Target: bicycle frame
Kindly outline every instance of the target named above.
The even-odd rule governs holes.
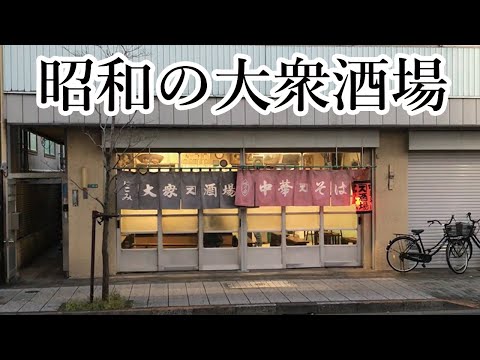
[[[416,268],[419,263],[425,268],[427,263],[431,262],[433,257],[447,244],[445,253],[447,262],[450,269],[457,274],[465,273],[472,252],[471,240],[480,248],[480,241],[474,233],[475,227],[465,227],[465,223],[457,222],[453,225],[449,226],[455,219],[453,214],[448,223],[442,223],[438,220],[427,220],[429,224],[437,223],[443,227],[444,232],[442,237],[436,244],[429,248],[425,247],[421,234],[424,230],[423,229],[411,230],[411,234],[394,234],[397,236],[389,242],[386,249],[387,262],[392,269],[402,273],[408,272]],[[468,238],[466,233],[467,229],[469,231]],[[405,260],[411,260],[406,263]],[[467,254],[466,258],[463,256]]]
[[[398,237],[401,236],[405,236],[411,239],[414,244],[419,244],[420,248],[420,253],[416,254],[412,253],[408,253],[409,248],[400,255],[402,259],[409,259],[409,260],[422,262],[424,267],[424,263],[429,263],[434,255],[438,253],[443,246],[447,241],[451,240],[450,236],[445,232],[443,236],[433,247],[426,249],[421,238],[421,234],[394,234]],[[428,220],[427,222],[431,225],[435,222],[437,222],[445,228],[448,225],[456,218],[452,215],[449,222],[445,224],[440,223],[438,220]],[[388,250],[393,240],[392,240],[387,247],[387,251]]]
[[[468,238],[466,238],[470,241],[471,239],[475,245],[479,248],[480,248],[480,240],[476,235],[473,230],[472,231]],[[475,227],[476,224],[480,222],[480,219],[475,221],[471,219],[471,214],[470,212],[466,214],[473,227]]]
[[[439,252],[443,245],[449,240],[448,236],[444,234],[444,235],[433,247],[426,249],[421,238],[420,234],[416,235],[407,235],[412,239],[414,243],[419,243],[421,251],[422,252],[418,254],[418,258],[415,253],[415,255],[407,253],[403,254],[403,258],[411,260],[418,261],[417,260],[423,263],[427,263],[431,261],[432,257]]]
[[[470,239],[472,239],[475,244],[479,249],[480,247],[480,241],[476,235],[475,234],[471,234],[469,238]]]

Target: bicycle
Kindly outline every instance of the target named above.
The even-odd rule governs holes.
[[[457,274],[461,274],[465,272],[468,267],[468,262],[472,255],[472,245],[470,239],[471,235],[475,236],[473,232],[475,228],[475,222],[469,217],[470,221],[474,224],[468,224],[461,222],[459,222],[454,225],[445,226],[445,230],[450,239],[447,245],[446,254],[447,263],[450,269]],[[466,215],[469,216],[470,213]]]
[[[431,262],[434,255],[438,253],[445,243],[452,241],[452,232],[451,224],[455,218],[453,214],[449,222],[443,224],[438,220],[428,220],[429,226],[436,222],[444,227],[444,236],[433,247],[426,249],[422,241],[420,234],[424,232],[423,228],[411,230],[412,234],[394,234],[397,236],[394,239],[390,240],[386,248],[387,261],[390,267],[396,271],[401,272],[407,272],[416,268],[420,262],[425,269],[425,264]],[[460,271],[464,272],[468,264],[468,258],[463,260],[463,265],[459,266],[454,261],[449,259],[449,257],[455,258],[456,252],[452,250],[446,253],[447,258],[447,262],[451,270],[457,273]],[[460,255],[464,257],[464,251]],[[452,249],[456,249],[454,246]]]
[[[472,227],[470,232],[469,235],[468,239],[471,247],[471,244],[472,240],[479,249],[480,247],[480,240],[476,235],[476,227],[475,225],[480,222],[480,219],[479,219],[475,221],[471,219],[471,212],[467,213],[467,217],[468,217]],[[471,253],[470,256],[471,258]]]
[[[447,245],[447,252],[459,257],[465,252],[469,254],[465,268],[461,273],[465,272],[468,266],[468,262],[472,256],[473,250],[472,241],[480,249],[480,241],[476,235],[475,230],[476,230],[476,226],[480,221],[480,219],[476,220],[472,220],[470,211],[467,216],[470,222],[463,231],[462,238],[455,241]]]

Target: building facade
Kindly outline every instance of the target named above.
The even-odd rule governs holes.
[[[264,64],[274,69],[278,57],[291,58],[296,51],[311,58],[320,57],[329,62],[333,54],[370,57],[384,54],[392,58],[398,53],[428,55],[439,53],[446,59],[446,73],[453,82],[447,107],[443,115],[433,116],[426,112],[411,117],[400,107],[391,107],[388,113],[362,112],[357,115],[337,115],[332,111],[325,113],[312,109],[304,116],[297,116],[290,108],[274,114],[260,115],[244,98],[227,113],[215,117],[209,110],[228,93],[230,82],[213,82],[212,95],[200,107],[182,111],[155,100],[154,111],[147,115],[139,114],[131,121],[128,115],[118,114],[116,124],[128,124],[128,131],[121,132],[115,144],[117,171],[159,173],[237,171],[245,167],[294,168],[298,169],[331,168],[335,170],[366,169],[372,186],[373,208],[372,213],[357,213],[354,205],[237,207],[226,209],[122,209],[117,205],[114,211],[122,216],[110,224],[110,273],[151,271],[280,269],[306,267],[360,267],[379,270],[386,269],[385,247],[395,233],[405,233],[414,228],[425,228],[429,219],[448,220],[453,213],[458,220],[465,220],[465,214],[470,211],[476,219],[480,216],[480,194],[476,188],[480,171],[480,72],[480,47],[445,47],[285,46],[143,46],[141,55],[155,63],[157,73],[174,62],[189,60],[202,65],[210,72],[215,69],[231,69],[235,53],[248,54],[252,60],[252,69]],[[7,161],[11,170],[6,178],[7,219],[14,218],[18,199],[12,193],[15,183],[25,176],[15,165],[13,148],[18,138],[13,135],[23,131],[32,131],[65,146],[66,174],[56,179],[64,184],[60,200],[65,221],[63,240],[64,271],[71,277],[88,277],[90,268],[90,235],[92,210],[102,211],[95,198],[101,198],[104,190],[103,156],[98,144],[103,143],[98,114],[62,116],[56,108],[39,109],[36,104],[36,56],[66,56],[83,51],[99,59],[103,57],[98,47],[26,46],[4,46],[4,116],[9,147]],[[442,229],[431,227],[423,235],[426,246],[433,246],[442,236]],[[96,270],[101,273],[101,232],[97,231]],[[446,267],[445,254],[441,251],[428,266]],[[18,231],[8,219],[6,234],[15,240]],[[257,89],[264,94],[269,94],[270,84],[259,82]],[[474,251],[470,266],[480,266],[478,251]],[[194,83],[189,83],[185,93],[194,92]],[[83,197],[83,188],[87,188],[88,196]]]

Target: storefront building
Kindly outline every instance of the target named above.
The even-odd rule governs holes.
[[[150,53],[165,55],[152,57],[159,69],[185,58],[202,64],[209,70],[222,66],[228,67],[235,53],[249,53],[257,63],[266,58],[268,66],[280,56],[289,57],[295,51],[328,59],[334,53],[361,56],[386,54],[392,57],[396,52],[429,54],[441,53],[447,61],[447,73],[453,84],[446,112],[437,118],[425,113],[410,117],[403,109],[392,107],[386,115],[364,112],[357,115],[339,115],[311,110],[306,116],[298,117],[289,109],[275,114],[260,115],[243,99],[227,114],[215,116],[208,111],[229,88],[225,83],[213,88],[213,96],[198,108],[182,111],[163,104],[156,99],[154,113],[139,116],[126,132],[120,134],[115,146],[118,173],[170,177],[180,189],[190,174],[208,174],[213,179],[234,172],[237,197],[240,190],[236,180],[240,172],[250,171],[255,175],[269,170],[270,174],[288,170],[296,176],[311,176],[315,170],[335,176],[341,173],[348,175],[349,181],[362,180],[371,186],[372,211],[359,212],[350,183],[347,202],[334,203],[335,181],[330,182],[332,196],[327,203],[302,205],[298,203],[244,206],[185,206],[186,198],[178,192],[178,205],[142,206],[122,206],[117,202],[118,221],[110,223],[111,273],[189,270],[227,270],[280,269],[318,267],[358,267],[381,270],[386,269],[385,246],[395,233],[404,233],[413,228],[425,228],[428,219],[447,220],[452,213],[461,221],[469,210],[475,218],[480,217],[480,197],[477,187],[480,171],[480,133],[476,130],[480,123],[480,74],[471,70],[480,65],[480,49],[473,47],[458,48],[446,47],[401,48],[395,47],[333,47],[231,46],[149,46]],[[87,277],[90,269],[90,245],[91,211],[100,209],[94,198],[100,198],[104,192],[102,154],[91,138],[101,141],[97,117],[77,115],[61,116],[56,109],[38,109],[35,101],[34,58],[46,50],[41,46],[6,46],[4,50],[5,72],[5,117],[10,130],[21,127],[35,129],[53,137],[66,145],[67,179],[64,214],[69,226],[64,237],[64,270],[70,277]],[[427,246],[433,245],[441,234],[441,229],[431,227],[423,234]],[[97,231],[97,270],[101,272],[101,232]],[[429,266],[446,267],[444,254],[440,253]],[[83,198],[77,184],[89,183],[88,198]],[[470,266],[480,266],[479,251],[475,251]],[[128,116],[118,115],[118,124],[128,123]],[[361,169],[361,177],[352,174]]]
[[[183,209],[174,209],[148,210],[122,209],[117,234],[117,251],[119,271],[206,270],[236,270],[334,266],[362,266],[365,243],[370,243],[371,214],[358,215],[349,195],[344,206],[263,206],[220,208]],[[186,177],[191,173],[208,172],[212,178],[221,173],[241,172],[241,165],[248,166],[252,175],[266,173],[273,174],[286,168],[292,175],[296,170],[332,167],[331,161],[337,162],[340,170],[364,166],[370,180],[372,148],[378,145],[378,135],[373,131],[352,131],[349,146],[341,147],[334,146],[342,132],[331,131],[308,134],[304,131],[289,130],[289,136],[282,130],[258,130],[252,131],[238,130],[228,131],[192,131],[182,130],[182,141],[177,131],[160,131],[151,145],[157,152],[123,154],[132,171],[156,173],[160,171]],[[296,135],[303,141],[282,147],[282,136],[287,141]],[[248,141],[254,135],[258,139],[252,148],[245,148],[244,141]],[[222,137],[221,144],[212,147],[211,141],[217,136]],[[149,165],[152,159],[160,161],[165,166]],[[199,150],[187,145],[197,142]],[[323,143],[325,147],[318,147],[317,142]],[[181,188],[179,180],[174,188]],[[170,143],[178,148],[172,151]],[[149,134],[143,136],[148,142]],[[264,170],[263,166],[268,166],[270,170]],[[236,192],[240,191],[237,181]],[[163,147],[169,152],[161,152]]]

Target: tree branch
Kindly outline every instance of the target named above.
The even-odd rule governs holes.
[[[132,136],[131,134],[128,140],[128,144],[124,147],[123,146],[120,155],[123,155],[129,150],[136,147],[140,142],[144,140],[145,139],[142,139],[135,143],[132,143]],[[148,143],[140,149],[136,149],[136,152],[139,153],[143,152],[150,148],[150,146],[152,143],[154,139],[152,138],[149,143]],[[120,152],[117,147],[115,147],[115,152],[118,154]],[[120,160],[120,156],[115,164],[115,168],[117,164],[118,166],[118,161]],[[134,159],[139,155],[141,154],[134,155]]]
[[[73,56],[77,57],[81,57],[87,54],[87,50],[82,48],[84,47],[82,46],[80,50],[81,51],[73,51],[67,46],[63,46],[62,48],[68,53]]]
[[[116,143],[121,135],[122,131],[127,125],[131,125],[133,121],[133,120],[136,115],[138,111],[136,110],[133,115],[134,116],[129,117],[129,119],[127,123],[123,124],[123,125],[119,130],[117,135],[114,141],[109,145],[112,147],[116,147]]]
[[[51,169],[57,172],[62,172],[66,173],[64,171],[53,168],[49,163],[44,160],[43,163],[45,165]],[[87,192],[88,196],[100,203],[100,204],[105,210],[105,207],[103,203],[97,198],[94,197]],[[81,190],[83,190],[83,188],[74,181],[71,177],[67,177],[69,181],[70,181]]]
[[[98,199],[99,198],[93,197],[87,190],[87,195],[91,198],[95,200],[102,206],[103,210],[105,210],[105,206],[103,202]],[[68,178],[74,185],[78,187],[78,189],[82,190],[83,192],[83,188],[74,181],[73,179],[69,178]]]
[[[85,130],[85,126],[83,131],[85,135],[87,135],[94,144],[101,149],[101,145],[97,144],[97,143],[93,138],[90,133]]]
[[[113,152],[113,147],[114,149],[112,142],[114,138],[114,133],[116,120],[116,116],[113,116],[112,119],[110,127],[110,135],[109,139],[110,141],[110,147],[109,149],[111,155]]]

